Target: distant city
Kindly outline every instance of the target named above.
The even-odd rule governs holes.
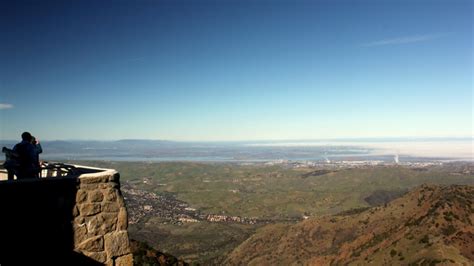
[[[95,160],[106,161],[142,161],[146,162],[175,161],[220,162],[232,162],[246,164],[285,164],[314,166],[320,164],[337,166],[342,165],[350,165],[354,166],[388,164],[430,164],[449,161],[473,161],[473,138],[398,139],[357,139],[283,141],[235,142],[180,142],[156,140],[83,141],[76,140],[66,141],[46,141],[42,142],[44,153],[40,155],[42,160],[49,161]],[[0,141],[0,146],[11,147],[17,142],[13,141]]]

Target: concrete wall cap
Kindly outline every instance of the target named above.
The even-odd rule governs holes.
[[[117,171],[113,169],[101,168],[93,167],[78,165],[73,165],[77,168],[81,169],[85,169],[97,171],[98,172],[89,173],[85,173],[80,175],[79,177],[80,179],[87,178],[91,178],[105,176],[112,176],[119,173]]]

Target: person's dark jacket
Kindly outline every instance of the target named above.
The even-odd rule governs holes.
[[[35,155],[36,164],[40,165],[39,164],[39,153],[40,155],[43,151],[40,143],[35,143],[37,144],[33,144],[35,153],[36,157]]]
[[[18,156],[18,161],[19,165],[16,174],[18,179],[31,178],[36,177],[37,167],[37,153],[34,145],[29,142],[24,140],[14,146],[13,150]]]

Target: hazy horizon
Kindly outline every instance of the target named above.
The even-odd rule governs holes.
[[[142,160],[147,161],[152,160],[163,161],[208,161],[275,160],[279,159],[298,160],[323,160],[327,157],[341,158],[345,156],[349,158],[364,158],[374,160],[378,158],[392,160],[394,156],[421,158],[431,158],[441,160],[474,160],[473,149],[474,145],[472,136],[465,138],[380,138],[297,140],[264,140],[242,141],[178,141],[141,139],[109,140],[61,140],[43,141],[43,158],[64,160],[73,158],[80,159],[132,161]],[[10,140],[8,141],[0,141],[0,145],[11,146],[18,141]]]
[[[45,139],[41,138],[38,135],[34,137],[41,141],[93,141],[104,142],[127,141],[153,141],[176,142],[190,143],[194,142],[199,143],[201,142],[206,143],[241,143],[264,142],[274,142],[278,143],[283,142],[312,142],[335,141],[339,142],[352,141],[358,142],[365,141],[373,142],[386,141],[426,141],[467,140],[474,140],[474,136],[397,136],[363,137],[345,137],[323,138],[306,138],[284,139],[253,139],[231,140],[222,139],[212,140],[181,139],[170,139],[148,138],[130,138],[108,139],[80,138]],[[16,138],[0,139],[0,141],[21,141],[21,131]]]

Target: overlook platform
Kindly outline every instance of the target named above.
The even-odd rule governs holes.
[[[5,170],[0,171],[0,265],[27,265],[33,262],[40,265],[72,265],[133,265],[133,258],[129,247],[127,212],[124,200],[120,190],[119,173],[112,169],[103,169],[84,166],[55,163],[51,163],[42,169],[41,178],[36,178],[8,181]]]
[[[41,168],[40,174],[40,178],[50,178],[65,177],[76,178],[83,174],[104,172],[102,171],[106,170],[110,169],[103,169],[85,166],[74,165],[55,162],[44,162]],[[8,176],[7,171],[0,164],[0,181],[6,181]]]

